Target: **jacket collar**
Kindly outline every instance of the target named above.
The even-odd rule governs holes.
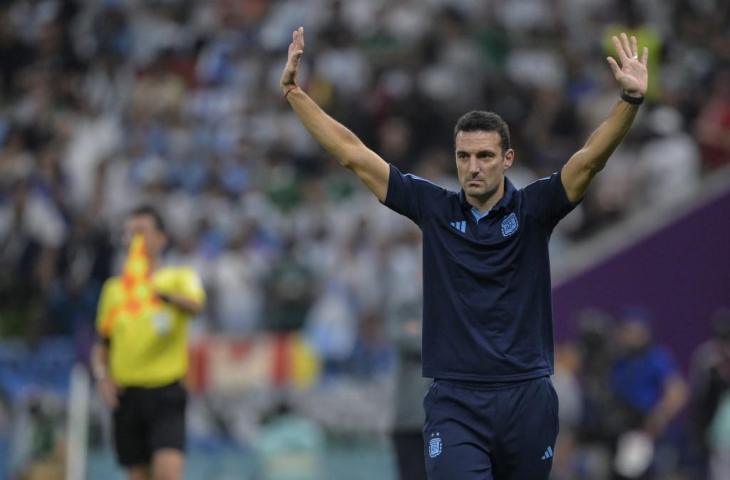
[[[501,210],[507,210],[516,191],[516,189],[508,178],[505,175],[504,180],[504,193],[502,197],[490,210],[490,212],[495,212]],[[467,202],[463,187],[459,192],[459,200],[462,207],[467,211],[471,211],[472,205]]]

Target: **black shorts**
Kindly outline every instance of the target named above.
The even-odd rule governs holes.
[[[185,412],[187,400],[187,392],[179,381],[166,386],[155,388],[126,387],[119,395],[119,404],[113,415],[113,428],[117,459],[123,467],[149,464],[155,451],[165,448],[169,448],[184,451],[185,441]]]

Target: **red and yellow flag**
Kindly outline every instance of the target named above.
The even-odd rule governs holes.
[[[101,324],[100,330],[103,335],[110,335],[115,321],[120,315],[140,316],[158,307],[160,302],[152,285],[152,275],[149,258],[143,236],[137,233],[132,239],[120,278],[122,290],[121,300],[111,308]]]

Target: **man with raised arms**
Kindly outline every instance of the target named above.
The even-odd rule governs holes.
[[[594,176],[598,174],[630,128],[647,89],[647,48],[639,55],[636,38],[624,34],[612,38],[619,60],[606,59],[622,91],[608,117],[558,172],[517,190],[504,175],[515,159],[507,125],[495,112],[473,111],[461,116],[454,128],[455,159],[461,191],[454,193],[419,177],[402,173],[364,145],[356,135],[325,113],[296,83],[297,68],[304,50],[304,30],[294,30],[280,84],[284,96],[309,132],[341,165],[353,171],[384,205],[414,221],[423,232],[424,317],[423,322],[423,376],[435,379],[424,401],[426,420],[423,431],[427,474],[433,480],[476,479],[537,480],[549,477],[558,429],[558,400],[549,378],[553,371],[554,350],[548,242],[555,225],[580,202]]]

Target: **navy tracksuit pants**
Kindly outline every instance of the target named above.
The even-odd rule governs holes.
[[[495,385],[441,380],[434,381],[424,399],[426,418],[423,432],[427,475],[430,480],[548,480],[558,431],[558,397],[548,376],[521,382]]]

